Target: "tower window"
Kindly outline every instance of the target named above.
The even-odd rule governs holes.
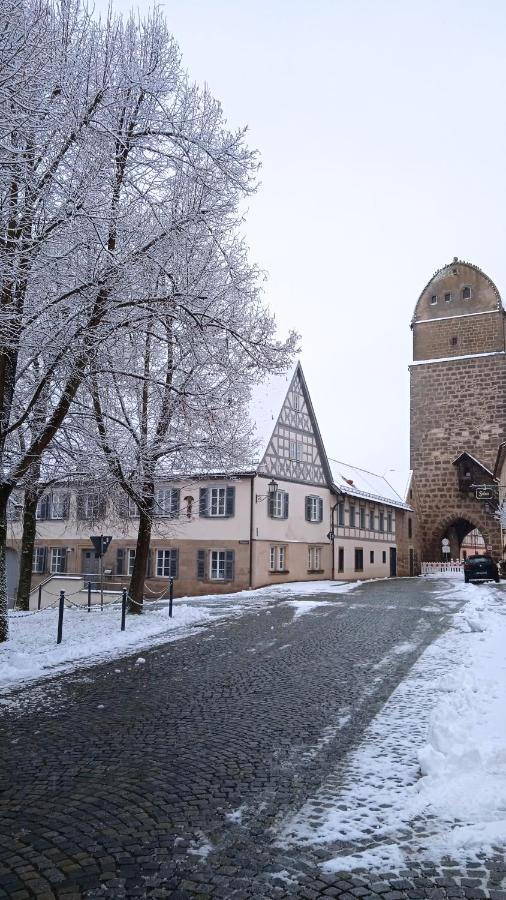
[[[455,336],[451,338],[451,345],[453,346],[457,346],[458,342],[458,338]]]
[[[471,288],[468,286],[464,286],[462,289],[462,298],[463,300],[467,300],[471,299]]]
[[[448,292],[444,294],[444,298],[445,302],[450,302],[452,298],[451,292]]]
[[[437,295],[432,295],[430,301],[431,305],[436,305],[437,303]]]

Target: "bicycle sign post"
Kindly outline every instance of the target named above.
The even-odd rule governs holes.
[[[442,541],[442,550],[443,558],[446,562],[450,554],[450,542],[448,538],[443,538]]]
[[[90,536],[90,540],[94,547],[99,560],[100,587],[101,611],[103,611],[103,557],[113,537],[111,536],[98,535],[100,536]]]

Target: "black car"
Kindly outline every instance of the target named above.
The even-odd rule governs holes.
[[[469,557],[464,563],[464,579],[466,583],[478,581],[492,580],[498,583],[500,579],[498,567],[496,563],[492,557],[485,554]]]

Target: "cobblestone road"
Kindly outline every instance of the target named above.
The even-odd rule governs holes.
[[[143,652],[145,664],[136,664],[137,655],[84,670],[18,693],[0,708],[2,742],[0,750],[0,897],[29,898],[184,898],[357,897],[405,898],[430,897],[506,897],[500,889],[505,871],[501,855],[466,873],[448,865],[374,877],[319,874],[319,852],[281,850],[275,841],[277,824],[316,793],[329,775],[338,771],[346,752],[357,745],[367,725],[428,643],[444,630],[454,606],[437,599],[430,584],[413,579],[367,583],[300,618],[282,601],[219,626],[197,629],[191,637]],[[410,642],[410,651],[396,655],[392,650],[400,643]]]

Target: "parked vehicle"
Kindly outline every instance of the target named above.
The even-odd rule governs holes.
[[[491,556],[484,554],[468,557],[464,564],[464,579],[466,583],[471,582],[494,580],[497,584],[500,580],[499,571],[497,564]]]

